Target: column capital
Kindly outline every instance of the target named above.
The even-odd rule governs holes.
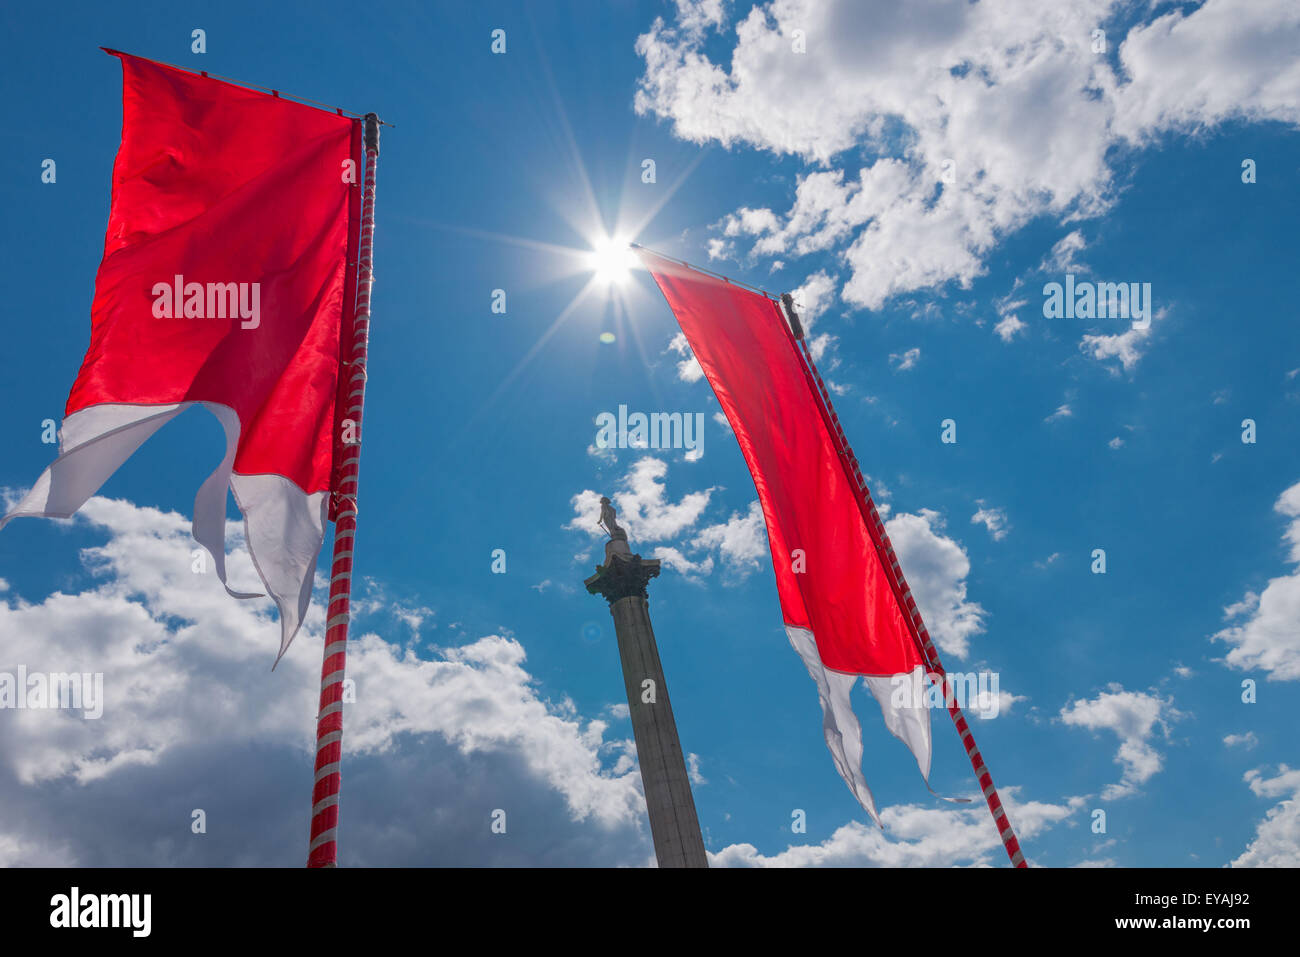
[[[607,552],[607,560],[603,566],[598,566],[596,573],[584,582],[589,593],[602,595],[611,604],[623,598],[637,596],[648,599],[647,587],[650,579],[658,576],[660,572],[660,561],[656,559],[645,560],[639,555],[622,555],[616,552]]]

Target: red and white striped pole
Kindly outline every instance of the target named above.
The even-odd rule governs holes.
[[[308,867],[333,867],[337,865],[337,834],[341,780],[340,767],[342,751],[343,698],[353,556],[356,527],[361,428],[364,403],[373,266],[373,245],[376,167],[379,150],[379,118],[372,112],[364,117],[365,168],[360,236],[358,244],[355,317],[352,328],[353,341],[342,348],[351,351],[342,374],[345,378],[338,421],[351,420],[354,441],[343,447],[346,451],[336,475],[331,506],[335,528],[317,724],[315,774],[313,789]]]
[[[960,736],[1012,865],[1018,868],[1028,867],[1021,848],[966,719],[953,694],[947,692],[946,674],[940,662],[937,650],[932,642],[859,466],[835,411],[828,391],[817,369],[807,345],[789,294],[784,294],[782,300],[791,322],[793,336],[798,341],[810,380],[814,383],[822,405],[822,413],[850,473],[858,496],[859,506],[878,554],[888,573],[896,598],[904,612],[914,639],[930,672],[944,683],[947,710]]]

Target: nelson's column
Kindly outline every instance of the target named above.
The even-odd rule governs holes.
[[[610,499],[601,498],[601,523],[611,538],[605,545],[605,563],[584,583],[589,593],[602,595],[609,603],[615,628],[655,852],[659,867],[708,867],[707,860],[684,759],[648,611],[648,580],[659,575],[660,561],[646,560],[630,552],[626,531],[619,526]]]

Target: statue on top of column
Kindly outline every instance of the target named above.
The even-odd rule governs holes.
[[[626,530],[617,523],[616,516],[616,511],[609,498],[604,496],[600,499],[601,507],[600,525],[606,530],[612,541],[621,541],[626,542],[628,538]]]

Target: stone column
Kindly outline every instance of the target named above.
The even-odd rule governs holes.
[[[585,584],[589,593],[602,595],[609,603],[614,622],[656,856],[660,867],[708,867],[707,860],[688,776],[648,610],[647,582],[660,573],[659,560],[645,560],[631,553],[625,539],[607,542],[605,563]]]

